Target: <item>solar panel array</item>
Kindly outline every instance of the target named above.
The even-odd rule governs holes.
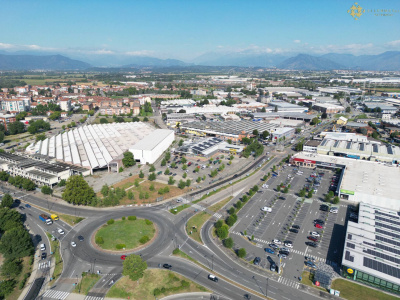
[[[371,259],[367,257],[364,257],[363,264],[363,266],[394,277],[400,279],[400,269],[383,263],[376,260]]]
[[[321,144],[321,146],[325,146],[329,141],[328,139],[324,139]]]
[[[376,233],[380,233],[383,234],[388,235],[395,238],[400,239],[400,234],[398,234],[384,230],[377,228],[375,229]]]
[[[200,153],[224,141],[220,140],[222,139],[216,138],[212,138],[204,142],[200,143],[193,147],[191,148],[197,152],[201,152]]]
[[[355,249],[355,244],[347,242],[346,245],[349,249],[350,248]]]
[[[145,123],[137,122],[131,123],[118,123],[90,125],[77,128],[39,142],[29,147],[30,152],[37,153],[51,157],[55,157],[68,163],[85,167],[96,168],[102,168],[107,166],[107,164],[127,150],[132,146],[156,129]]]
[[[389,255],[387,255],[381,252],[375,251],[371,249],[364,249],[363,252],[371,255],[377,257],[393,262],[397,264],[400,264],[400,259],[397,258]]]
[[[339,140],[335,141],[335,142],[333,146],[334,148],[338,147],[338,146],[341,141]]]

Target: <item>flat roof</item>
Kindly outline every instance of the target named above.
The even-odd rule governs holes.
[[[296,154],[292,157],[332,164],[346,165],[346,168],[342,178],[340,189],[347,191],[354,192],[354,200],[384,207],[391,209],[400,210],[400,168],[392,165],[371,161],[327,155],[317,154],[305,152],[296,153]]]
[[[151,151],[152,150],[170,135],[173,134],[173,130],[163,129],[156,129],[150,134],[152,135],[148,135],[138,142],[131,147],[130,149],[141,150],[147,150]]]
[[[321,141],[317,140],[310,140],[308,141],[303,145],[307,146],[316,147],[320,145]]]
[[[364,272],[399,285],[400,275],[400,212],[386,209],[365,203],[360,203],[358,222],[348,221],[345,243],[342,260],[342,265],[359,271]]]

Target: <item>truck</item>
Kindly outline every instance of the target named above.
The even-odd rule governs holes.
[[[42,214],[40,216],[39,214],[39,219],[44,222],[48,225],[51,225],[53,223],[51,219],[48,215]]]
[[[51,219],[55,221],[59,220],[59,218],[56,214],[52,214],[51,217]]]

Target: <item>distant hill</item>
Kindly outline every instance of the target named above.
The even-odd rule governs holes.
[[[122,68],[139,67],[147,66],[150,67],[168,67],[185,66],[189,66],[193,64],[186,63],[182,61],[174,59],[161,59],[152,57],[142,56],[134,56],[130,58],[129,59],[130,63],[125,65],[121,66]]]
[[[210,52],[202,55],[194,59],[193,62],[199,65],[208,66],[227,66],[250,67],[274,67],[289,57],[291,56],[287,55],[274,54],[262,53],[236,52],[234,53],[220,53]]]
[[[325,70],[342,69],[346,67],[333,61],[323,57],[319,57],[303,54],[298,55],[287,59],[277,66],[280,69],[303,70]]]
[[[73,60],[67,57],[60,55],[48,55],[44,56],[28,55],[10,55],[0,54],[0,70],[39,70],[37,69],[46,70],[82,70],[91,67],[89,64],[78,60]]]

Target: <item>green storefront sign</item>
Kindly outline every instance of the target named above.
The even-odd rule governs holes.
[[[353,191],[342,189],[339,191],[343,194],[352,195],[354,195],[354,191]]]

